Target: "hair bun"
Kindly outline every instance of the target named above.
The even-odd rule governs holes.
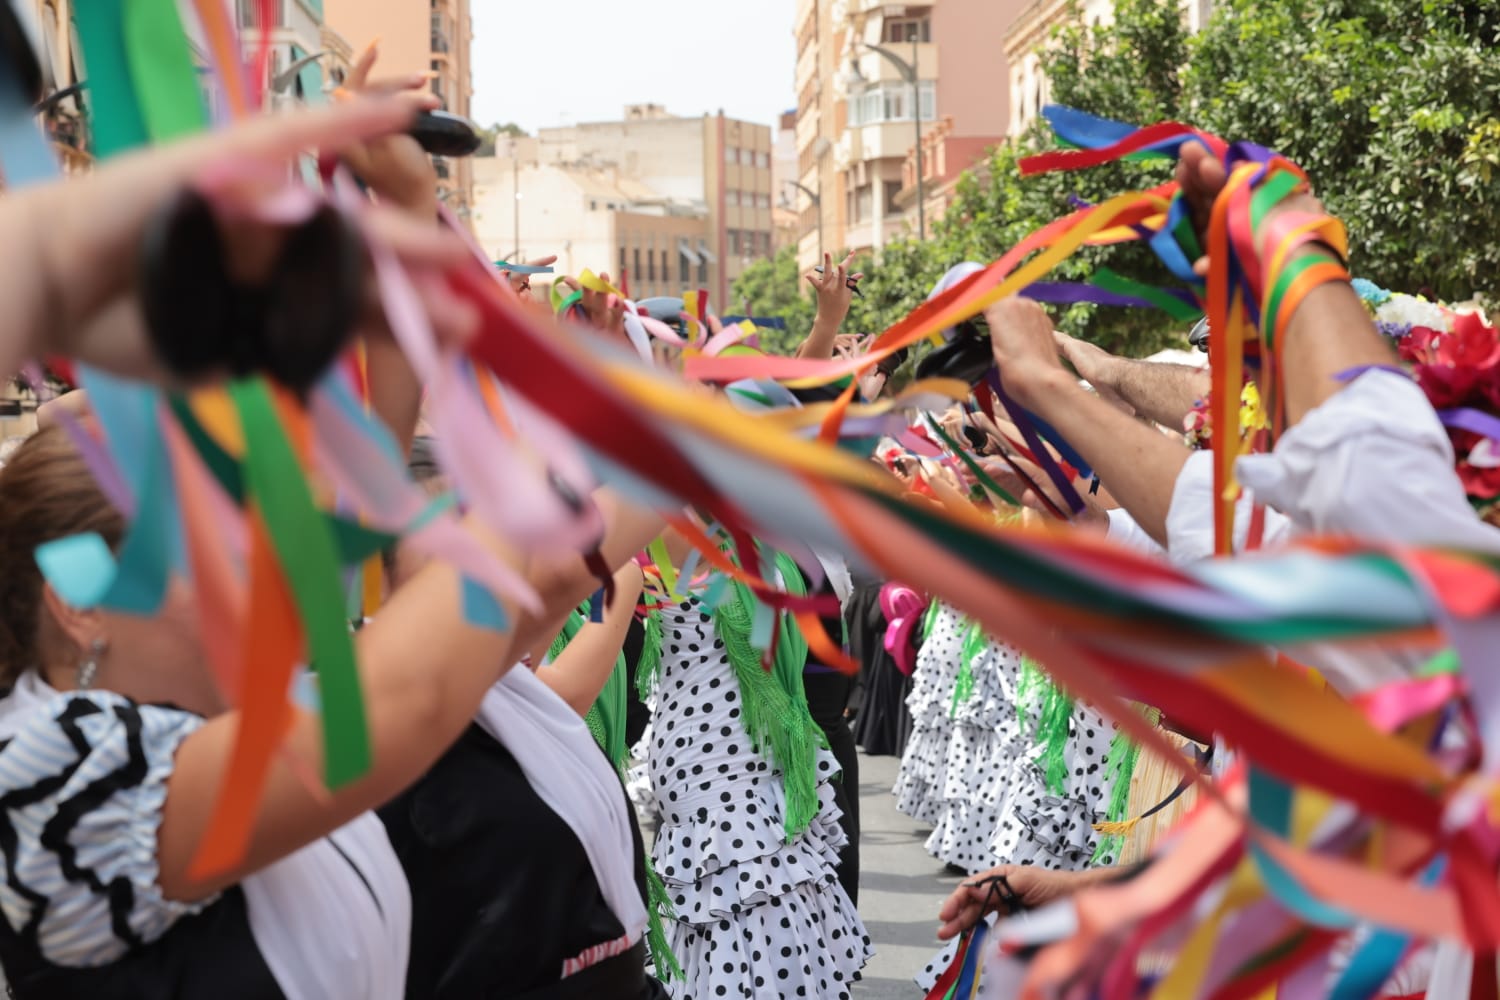
[[[299,393],[306,393],[341,352],[359,316],[364,276],[364,250],[358,233],[337,209],[324,204],[307,220],[291,228],[267,279],[255,286],[238,282],[227,272],[224,241],[211,202],[191,189],[182,191],[162,208],[147,230],[143,255],[142,292],[149,335],[156,353],[172,373],[186,380],[264,374]]]

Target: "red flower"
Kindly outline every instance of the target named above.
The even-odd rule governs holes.
[[[1494,328],[1487,326],[1476,314],[1456,317],[1452,332],[1442,333],[1422,328],[1414,329],[1401,346],[1401,356],[1415,362],[1414,374],[1435,408],[1442,409],[1468,405],[1489,409],[1500,407],[1500,341]]]
[[[1500,497],[1500,467],[1488,468],[1475,466],[1464,460],[1460,460],[1455,467],[1468,496],[1486,500]]]

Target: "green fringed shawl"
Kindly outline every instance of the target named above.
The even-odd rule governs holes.
[[[730,597],[712,612],[713,622],[740,685],[743,702],[742,720],[756,751],[769,758],[782,774],[785,802],[784,831],[788,843],[806,829],[818,810],[817,775],[817,750],[826,747],[826,739],[809,712],[802,680],[808,645],[794,621],[786,615],[776,625],[773,664],[769,673],[763,668],[762,657],[750,641],[760,602],[746,585],[730,579]],[[805,588],[800,570],[790,558],[777,552],[771,557],[788,593],[803,597]]]
[[[709,613],[738,682],[743,703],[742,721],[755,750],[769,759],[782,774],[786,807],[784,827],[788,843],[807,828],[818,809],[817,778],[817,750],[826,747],[826,739],[810,715],[802,679],[807,656],[807,642],[790,616],[781,616],[774,628],[774,658],[769,673],[751,639],[757,614],[769,613],[750,588],[740,582],[721,577],[725,599]],[[661,662],[661,627],[657,610],[647,616],[647,628],[637,680],[639,696],[646,699],[656,682]],[[802,572],[788,556],[767,551],[790,594],[806,595]]]
[[[1024,658],[1016,703],[1023,735],[1028,733],[1032,708],[1038,711],[1033,738],[1042,751],[1040,763],[1049,793],[1061,796],[1066,794],[1068,774],[1066,751],[1071,735],[1071,721],[1074,701],[1051,681],[1039,665],[1029,658]],[[1104,774],[1111,781],[1109,801],[1106,811],[1106,825],[1112,830],[1127,819],[1133,773],[1140,749],[1120,730],[1115,734],[1106,758]],[[1091,863],[1098,863],[1107,857],[1117,857],[1124,840],[1123,834],[1099,836]],[[1154,709],[1143,709],[1149,719],[1156,714]]]
[[[629,752],[625,737],[628,686],[626,662],[622,651],[595,702],[590,708],[584,720],[595,740],[624,781]],[[686,977],[669,944],[663,919],[675,919],[674,907],[648,851],[644,857],[647,892],[648,925],[646,931],[646,942],[657,976],[664,982]],[[548,660],[555,660],[587,622],[589,603],[585,602],[571,614],[548,650]],[[642,651],[642,671],[648,653],[660,659],[660,629],[658,624],[654,654],[650,642],[651,631],[648,617],[647,638]]]
[[[960,705],[968,702],[972,697],[976,688],[974,669],[975,662],[987,649],[989,641],[979,624],[975,623],[970,625],[961,648],[959,669],[956,679],[954,693],[950,707],[950,718],[955,716]]]

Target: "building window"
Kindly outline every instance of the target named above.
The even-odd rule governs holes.
[[[885,211],[888,214],[894,214],[900,211],[897,205],[897,196],[902,188],[902,183],[888,180],[883,182],[884,191]]]
[[[740,192],[736,190],[727,191],[726,202],[729,207],[739,207],[741,203]]]
[[[727,147],[725,155],[726,163],[733,165],[739,165],[740,161],[740,150],[736,147]]]
[[[736,230],[729,230],[727,235],[728,241],[728,250],[731,255],[736,255],[740,254],[740,231]]]
[[[763,168],[768,168],[770,165],[770,155],[766,152],[760,152],[756,154],[756,166]]]
[[[685,289],[692,280],[691,267],[690,262],[686,254],[679,252],[679,283]]]
[[[769,193],[762,193],[758,195],[758,203],[759,207],[767,209],[771,208],[771,197]]]
[[[597,200],[591,200],[589,204],[589,211],[598,211],[598,204]]]
[[[855,216],[857,221],[864,221],[873,217],[873,185],[866,184],[856,190]]]
[[[639,279],[641,275],[641,251],[639,247],[633,248],[633,266],[630,273]]]
[[[656,260],[654,252],[648,249],[646,253],[647,265],[646,280],[651,283],[656,282]]]
[[[661,280],[664,285],[670,283],[670,268],[667,250],[660,251],[660,258]]]
[[[910,83],[889,82],[875,85],[856,95],[852,95],[849,102],[850,126],[861,126],[896,121],[910,121],[912,112],[911,91]],[[920,85],[921,105],[921,116],[923,121],[937,121],[936,86],[935,81],[922,81]]]
[[[626,272],[626,268],[627,256],[626,249],[623,245],[619,247],[618,256],[618,269],[619,275],[623,278]]]
[[[914,40],[924,43],[931,41],[931,25],[930,18],[886,18],[883,27],[882,40],[886,43],[909,43]]]
[[[701,257],[697,268],[698,280],[698,285],[706,287],[709,281],[708,272],[708,263],[706,257]]]

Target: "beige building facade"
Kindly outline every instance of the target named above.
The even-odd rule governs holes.
[[[711,289],[719,255],[712,249],[713,232],[706,212],[667,198],[615,169],[539,162],[535,158],[536,140],[520,140],[502,156],[474,159],[475,193],[474,230],[479,241],[493,259],[527,260],[556,253],[558,273],[577,275],[585,269],[609,275],[635,298],[681,294],[687,290]]]
[[[469,0],[319,0],[326,9],[326,23],[359,50],[378,38],[380,46],[379,75],[389,76],[430,71],[433,75],[432,89],[448,111],[467,117],[471,116],[472,83],[471,69],[473,34]],[[468,220],[473,212],[473,168],[467,159],[438,159],[439,195],[460,218]],[[305,0],[283,0],[288,3],[301,3]]]
[[[799,182],[813,194],[802,193],[803,219],[798,261],[811,267],[821,251],[877,251],[889,240],[917,227],[929,204],[941,208],[932,195],[1004,136],[1009,118],[1009,72],[998,52],[1007,27],[1027,5],[1026,0],[938,0],[917,4],[895,4],[869,0],[801,0],[796,11]],[[913,158],[920,139],[924,154],[922,213],[918,213]]]
[[[680,284],[684,264],[695,277],[691,287],[706,287],[716,312],[732,311],[728,302],[731,283],[755,260],[771,256],[773,243],[772,129],[718,114],[694,118],[676,117],[657,105],[628,106],[621,120],[539,130],[534,142],[535,163],[576,175],[604,170],[638,194],[626,204],[653,205],[649,217],[701,218],[707,232],[678,247],[662,246],[652,227],[642,223],[637,234],[649,241],[643,245],[629,239],[636,231],[628,221],[603,267],[619,269],[621,248],[637,295],[644,282],[661,287],[661,253],[667,252],[674,284]],[[528,248],[538,244],[526,222],[552,210],[522,183],[518,192],[522,197],[522,239]],[[642,252],[641,269],[632,266],[637,248]],[[657,278],[651,281],[653,259]]]

